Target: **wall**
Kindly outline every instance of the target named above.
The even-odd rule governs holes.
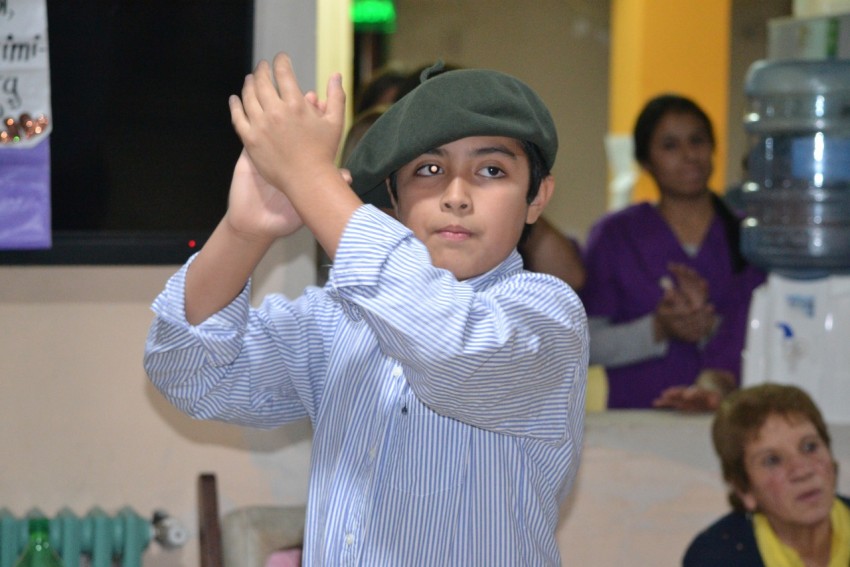
[[[303,423],[269,432],[252,431],[222,424],[194,422],[167,405],[148,383],[141,366],[143,345],[151,317],[149,305],[175,267],[160,267],[0,267],[0,377],[4,386],[0,404],[0,506],[20,516],[35,505],[50,515],[66,505],[81,515],[96,505],[111,513],[127,504],[146,517],[161,508],[184,522],[192,537],[185,548],[167,552],[152,544],[144,567],[197,567],[195,478],[202,471],[218,473],[222,511],[245,504],[304,503],[310,429]],[[608,2],[542,0],[533,3],[505,0],[495,9],[491,0],[398,0],[400,35],[394,40],[399,57],[415,65],[442,55],[450,62],[495,67],[518,75],[535,85],[552,107],[561,131],[563,152],[556,167],[560,193],[549,216],[562,228],[583,237],[586,228],[604,209],[605,166],[601,141],[606,130],[607,42]],[[259,295],[276,289],[295,294],[314,277],[311,239],[304,233],[278,249],[258,273]],[[297,66],[302,81],[312,80],[312,33],[313,1],[273,0],[273,10],[260,21],[285,12],[289,32],[269,31],[274,41],[299,40]],[[745,26],[742,40],[756,46],[761,23],[756,17]],[[275,52],[277,43],[257,47],[263,58]],[[757,7],[762,3],[752,0],[739,3]],[[599,525],[599,517],[590,517],[588,525]],[[521,33],[522,41],[509,40]]]
[[[50,516],[65,507],[82,516],[96,506],[111,514],[128,505],[145,518],[162,509],[185,524],[191,539],[182,549],[164,550],[153,542],[145,556],[144,567],[197,567],[198,561],[196,478],[200,472],[216,472],[220,481],[222,510],[253,503],[304,503],[310,432],[305,422],[269,432],[249,430],[223,424],[195,422],[175,410],[151,387],[142,368],[143,347],[152,316],[149,305],[177,266],[121,267],[0,267],[0,377],[4,386],[0,402],[0,506],[19,518],[35,506]],[[292,55],[301,85],[313,89],[316,82],[316,19],[317,8],[314,0],[258,0],[255,54],[267,60],[282,49]],[[256,273],[256,298],[276,290],[295,295],[315,279],[315,243],[307,231],[302,231],[275,246]],[[341,0],[321,0],[326,5]]]
[[[149,384],[141,365],[145,337],[152,318],[149,305],[175,267],[4,267],[0,269],[0,369],[4,388],[0,403],[0,447],[4,448],[0,476],[0,506],[21,517],[33,506],[52,516],[64,506],[81,515],[98,505],[110,515],[127,504],[146,518],[159,508],[183,521],[192,537],[185,549],[167,552],[152,544],[145,566],[197,566],[195,478],[200,471],[217,472],[222,490],[221,509],[226,510],[237,504],[304,501],[310,430],[305,422],[270,432],[249,430],[223,424],[193,421],[171,407]],[[261,290],[301,288],[314,278],[312,239],[305,231],[275,252],[286,261],[285,275],[277,267],[267,263],[257,276]],[[284,276],[289,286],[282,286],[279,277]]]
[[[560,134],[559,156],[555,165],[556,193],[544,215],[561,229],[583,240],[590,225],[605,211],[608,173],[603,141],[608,129],[608,72],[610,52],[609,23],[610,2],[593,0],[540,0],[532,3],[521,0],[502,0],[496,9],[490,0],[396,0],[398,11],[398,30],[391,42],[393,59],[412,68],[442,58],[457,65],[494,68],[518,76],[532,85],[549,105]],[[744,108],[743,83],[746,70],[754,60],[764,57],[766,20],[772,17],[791,14],[791,0],[733,0],[732,7],[729,90],[728,155],[718,157],[726,160],[727,185],[739,180],[746,139],[742,124]],[[682,46],[683,50],[701,46]]]
[[[744,91],[745,80],[747,71],[752,62],[766,57],[767,29],[766,22],[771,18],[789,16],[792,12],[792,0],[734,0],[732,6],[731,38],[729,78],[729,109],[727,130],[729,134],[727,161],[727,186],[741,181],[743,173],[742,161],[749,145],[742,121],[747,108],[747,101]]]
[[[391,43],[392,58],[412,68],[443,58],[446,62],[463,66],[492,68],[517,76],[532,85],[548,105],[559,130],[560,150],[553,172],[556,179],[556,193],[544,215],[563,230],[582,239],[591,221],[605,210],[606,189],[606,168],[602,141],[607,129],[607,98],[609,46],[608,29],[609,2],[588,0],[537,0],[533,3],[521,0],[501,0],[496,8],[489,0],[396,0],[398,15],[398,30]]]

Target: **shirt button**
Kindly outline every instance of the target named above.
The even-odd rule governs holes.
[[[346,534],[345,539],[345,544],[349,546],[353,544],[355,539],[353,534],[348,533],[350,534]]]
[[[375,458],[377,451],[375,447],[371,447],[373,448],[370,448],[369,453],[368,452],[370,458],[373,459]]]
[[[392,377],[397,378],[401,376],[402,374],[402,368],[399,366],[395,366],[392,371]]]

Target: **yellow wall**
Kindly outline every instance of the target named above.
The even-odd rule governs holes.
[[[317,0],[316,5],[317,13],[316,78],[317,76],[316,92],[323,98],[328,79],[333,73],[338,72],[342,73],[343,86],[347,95],[346,104],[350,123],[353,95],[353,56],[354,34],[349,14],[350,0]]]
[[[705,109],[713,122],[717,143],[714,174],[711,181],[712,188],[723,190],[725,177],[729,76],[730,14],[731,0],[692,1],[688,0],[611,0],[611,45],[609,111],[610,133],[615,134],[629,134],[640,109],[649,98],[666,91],[674,91],[692,98]],[[655,199],[657,191],[646,175],[642,175],[633,193],[633,200]]]

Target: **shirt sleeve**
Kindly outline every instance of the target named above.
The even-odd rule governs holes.
[[[648,302],[641,315],[622,321],[626,294],[621,288],[631,282],[623,280],[623,273],[619,271],[620,259],[625,255],[637,255],[622,223],[612,221],[610,217],[604,217],[591,228],[584,256],[587,278],[580,295],[590,318],[590,332],[591,338],[590,363],[612,368],[629,365],[651,359],[665,357],[669,348],[669,341],[655,342],[654,337],[653,321],[654,311]],[[639,277],[636,273],[631,278]]]
[[[623,324],[611,324],[604,318],[592,316],[589,320],[589,327],[592,338],[590,353],[590,364],[597,364],[612,368],[627,365],[654,358],[660,358],[666,355],[669,345],[668,340],[654,341],[654,314],[650,313],[638,319]]]
[[[154,386],[178,409],[197,419],[213,419],[262,428],[272,428],[286,422],[306,417],[311,406],[308,390],[296,388],[296,378],[306,373],[297,369],[304,366],[304,352],[313,335],[302,313],[304,304],[291,303],[279,295],[266,300],[260,309],[250,308],[250,281],[230,304],[197,326],[192,326],[186,321],[184,303],[186,271],[191,259],[168,282],[152,306],[155,316],[146,341],[144,366]],[[277,317],[290,323],[273,330],[268,313],[268,309],[280,309],[289,313],[290,317]]]
[[[583,406],[570,408],[570,403],[583,402],[588,352],[586,317],[578,297],[563,281],[551,276],[523,271],[517,252],[491,273],[460,282],[449,271],[432,267],[426,247],[396,221],[371,207],[363,207],[355,213],[341,240],[330,279],[341,299],[357,306],[376,335],[383,352],[403,363],[409,384],[416,396],[434,411],[481,427],[522,435],[563,436],[564,410],[583,411]],[[540,418],[548,413],[557,414],[557,419]],[[380,236],[394,233],[392,239]],[[553,431],[539,431],[550,426]]]

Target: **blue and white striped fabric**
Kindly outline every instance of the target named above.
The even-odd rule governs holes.
[[[152,307],[157,314],[146,345],[145,366],[155,386],[181,410],[197,418],[215,419],[268,429],[309,415],[314,431],[304,555],[304,565],[432,566],[541,566],[561,563],[555,537],[560,505],[576,474],[582,441],[588,342],[584,309],[573,291],[557,278],[523,271],[518,253],[488,273],[460,283],[448,272],[431,267],[426,248],[403,226],[371,206],[359,208],[343,235],[328,284],[322,289],[310,287],[295,301],[271,294],[258,309],[250,309],[248,288],[230,305],[195,328],[186,323],[183,308],[185,266],[169,282]]]

